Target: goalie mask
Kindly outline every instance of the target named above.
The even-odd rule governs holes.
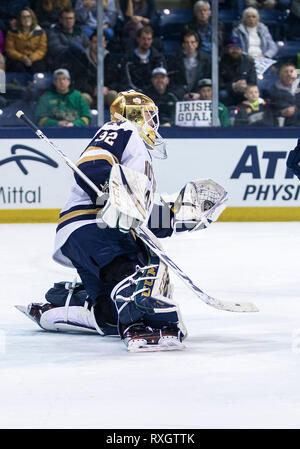
[[[147,96],[133,90],[120,92],[113,102],[110,107],[111,121],[117,121],[125,118],[134,124],[138,129],[140,135],[144,142],[147,149],[154,151],[153,155],[164,160],[167,157],[165,140],[158,134],[159,122],[158,109],[154,102]]]

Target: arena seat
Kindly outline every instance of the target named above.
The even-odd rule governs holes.
[[[260,9],[259,12],[260,17],[260,21],[267,26],[275,41],[280,41],[284,39],[284,32],[285,28],[284,27],[288,12],[286,10],[270,9]]]
[[[165,9],[159,13],[159,24],[160,34],[164,40],[180,40],[181,32],[184,25],[191,21],[194,15],[192,9]]]
[[[276,56],[276,57],[280,62],[291,61],[297,64],[298,54],[300,54],[300,41],[286,41],[283,43],[284,45],[279,46],[279,50]]]
[[[180,41],[181,33],[185,25],[193,19],[194,15],[192,9],[166,9],[160,12],[159,26],[161,38],[165,41],[170,41],[175,40]],[[225,26],[225,31],[228,35],[231,33],[232,25],[239,20],[240,16],[238,9],[220,9],[219,12],[219,21],[223,22]]]
[[[24,111],[27,116],[33,120],[34,110],[31,105],[29,105],[28,101],[16,100],[9,100],[7,106],[0,108],[0,127],[13,126],[25,126],[16,116],[16,112],[20,109]]]

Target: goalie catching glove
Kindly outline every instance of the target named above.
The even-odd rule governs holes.
[[[105,205],[100,214],[103,222],[111,228],[116,228],[123,232],[128,232],[133,229],[146,222],[150,213],[152,208],[154,192],[152,184],[145,175],[122,165],[117,164],[112,167],[109,180],[109,196]]]
[[[221,185],[210,179],[204,179],[196,181],[189,182],[182,188],[172,208],[173,216],[173,226],[174,232],[179,232],[187,230],[194,231],[205,228],[212,222],[216,221],[226,207],[225,203],[227,200],[227,193]]]

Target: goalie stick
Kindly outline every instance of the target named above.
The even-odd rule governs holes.
[[[152,232],[145,226],[142,225],[135,229],[135,232],[144,243],[181,279],[194,293],[197,297],[208,305],[221,310],[235,312],[258,312],[257,308],[253,303],[247,302],[221,301],[210,296],[203,292],[200,288],[196,286],[188,276],[169,258]],[[40,139],[45,140],[48,144],[54,150],[64,159],[68,166],[80,176],[94,191],[100,197],[103,193],[56,145],[48,139],[42,131],[27,117],[23,111],[19,110],[16,115],[19,119],[24,121],[34,132]]]

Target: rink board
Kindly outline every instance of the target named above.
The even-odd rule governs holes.
[[[185,183],[191,180],[210,178],[223,185],[229,194],[228,206],[220,218],[221,221],[300,221],[300,182],[286,167],[286,160],[289,150],[295,147],[299,135],[297,129],[240,130],[216,129],[188,129],[172,128],[161,130],[168,143],[168,160],[153,160],[158,193],[172,194],[180,190]],[[0,223],[55,222],[61,209],[68,197],[73,180],[72,172],[61,158],[43,141],[35,137],[30,130],[21,128],[1,128],[0,133],[1,145],[0,168]],[[58,130],[48,129],[43,131],[72,161],[76,161],[95,133],[96,129]]]

